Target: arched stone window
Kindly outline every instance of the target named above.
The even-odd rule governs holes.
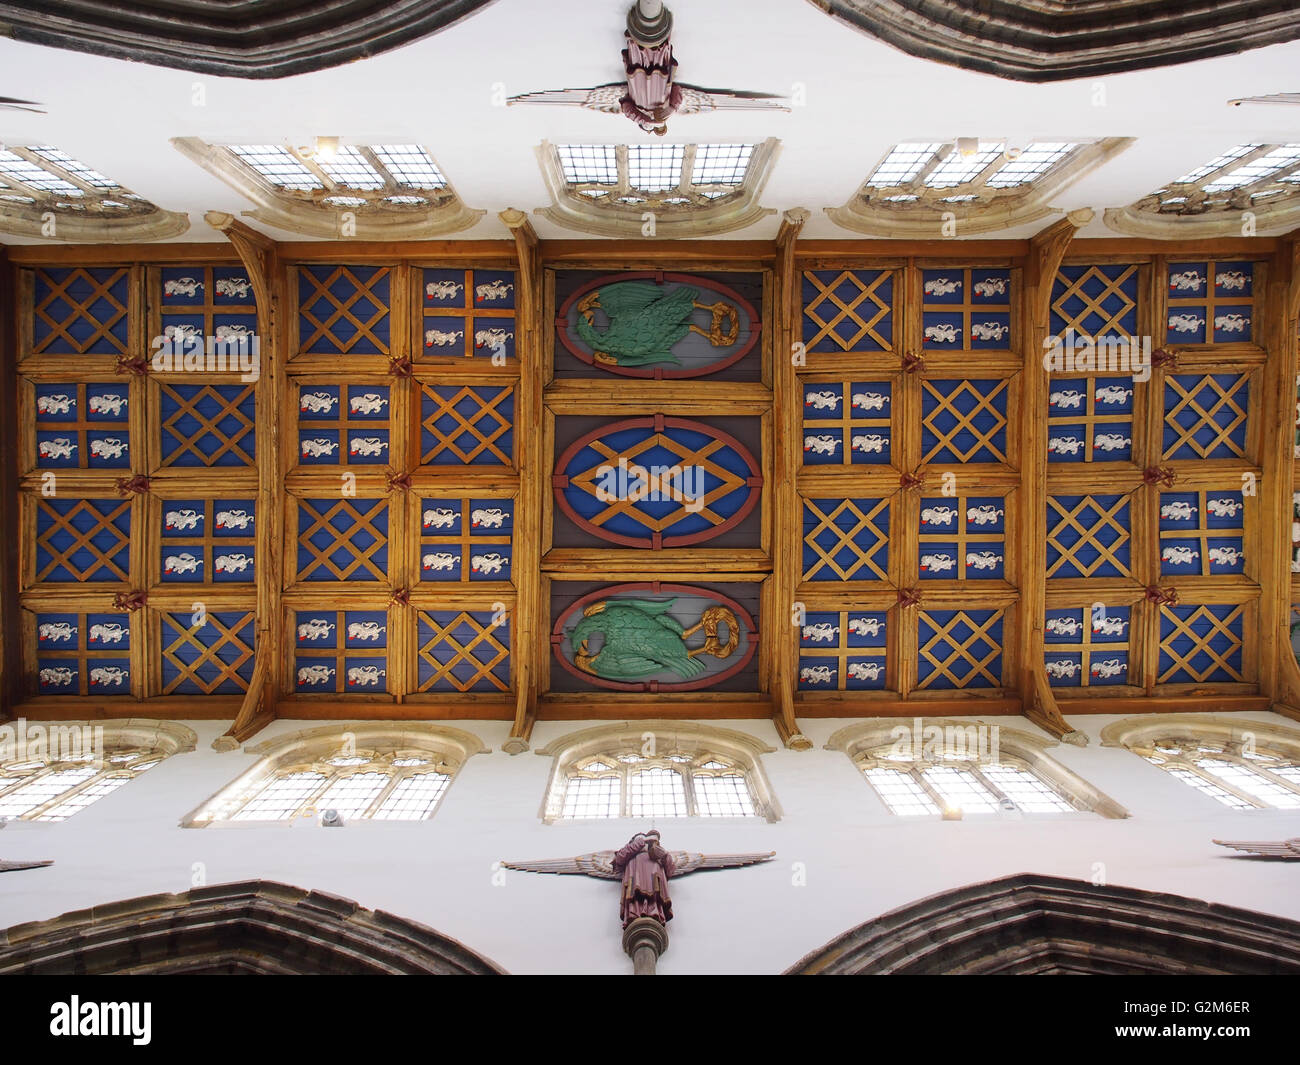
[[[536,151],[553,204],[535,212],[562,227],[605,236],[643,237],[644,212],[654,212],[656,237],[699,236],[739,230],[774,212],[757,203],[777,153],[778,141],[771,139],[758,143],[604,145],[542,143]]]
[[[183,824],[191,828],[219,822],[284,822],[334,809],[346,820],[425,820],[432,817],[456,773],[471,755],[487,750],[475,736],[458,729],[410,724],[405,726],[380,723],[342,728],[332,726],[299,732],[248,748],[251,753],[264,755],[261,761],[190,815]]]
[[[1107,227],[1126,234],[1163,239],[1187,239],[1199,237],[1240,236],[1243,211],[1252,212],[1258,232],[1282,232],[1300,224],[1300,143],[1243,143],[1235,146],[1125,208],[1109,208],[1104,215]]]
[[[760,765],[759,756],[775,749],[743,733],[682,722],[649,721],[596,727],[562,737],[536,753],[555,759],[542,813],[543,821],[616,818],[713,817],[760,817],[776,822],[781,814]]]
[[[187,214],[166,211],[103,174],[52,145],[0,146],[0,231],[23,236],[79,242],[153,241],[169,238],[185,232],[190,227]]]
[[[426,148],[417,144],[337,144],[335,140],[309,148],[272,144],[211,145],[198,138],[174,138],[171,143],[183,154],[257,204],[250,217],[289,232],[332,239],[351,236],[360,239],[420,239],[464,230],[475,224],[486,212],[467,208]]]
[[[826,748],[846,752],[890,811],[899,816],[957,816],[1004,813],[1051,814],[1091,811],[1112,819],[1129,816],[1124,808],[1047,755],[1044,748],[1055,744],[1022,731],[972,720],[918,719],[908,722],[877,720],[847,726],[833,734]]]
[[[1092,142],[1042,141],[1016,147],[1004,141],[970,138],[947,142],[912,142],[895,145],[871,172],[857,193],[844,205],[825,212],[837,225],[860,232],[892,237],[934,238],[945,224],[958,224],[962,235],[985,233],[1037,221],[1054,212],[1048,199],[1131,145],[1131,138],[1108,138]]]
[[[0,726],[0,821],[11,819],[47,822],[63,821],[129,782],[173,754],[195,749],[196,734],[186,727],[163,722],[132,721],[111,723],[73,722],[43,723],[22,721]]]
[[[1300,809],[1300,733],[1262,722],[1198,715],[1178,714],[1125,719],[1107,726],[1101,733],[1104,745],[1125,747],[1191,787],[1234,809]]]

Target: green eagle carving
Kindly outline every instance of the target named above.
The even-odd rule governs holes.
[[[707,669],[695,656],[705,652],[719,658],[729,657],[739,644],[739,629],[734,613],[726,607],[712,606],[704,611],[699,623],[687,630],[667,612],[677,600],[656,601],[628,598],[601,600],[585,608],[583,617],[569,634],[575,664],[584,671],[606,679],[622,681],[634,680],[668,670],[684,678],[697,677]],[[689,650],[685,640],[701,629],[706,631],[705,645]],[[595,634],[603,634],[603,646],[595,654],[588,650],[588,640]],[[720,643],[717,637],[719,625],[726,625],[728,636],[727,644]]]
[[[714,346],[726,346],[735,342],[739,331],[739,311],[725,301],[710,305],[696,302],[700,289],[684,285],[669,289],[652,282],[622,281],[600,287],[580,301],[574,327],[580,339],[591,348],[597,361],[620,366],[634,367],[659,363],[682,364],[671,349],[691,331],[706,336]],[[696,308],[711,311],[714,318],[708,332],[689,321]],[[602,309],[610,319],[603,333],[595,328],[593,310]]]

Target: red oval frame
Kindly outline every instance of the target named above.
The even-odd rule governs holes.
[[[623,546],[653,550],[671,547],[694,545],[712,539],[738,525],[758,503],[763,485],[762,473],[752,453],[730,434],[699,421],[655,415],[617,421],[600,427],[583,435],[568,446],[556,462],[552,477],[553,492],[560,508],[579,528],[600,539]],[[745,482],[750,491],[746,500],[736,512],[722,524],[701,532],[663,538],[657,533],[644,539],[606,531],[578,515],[564,495],[564,490],[568,485],[568,477],[563,471],[577,452],[590,440],[599,438],[605,434],[631,428],[649,427],[659,431],[668,426],[701,432],[730,446],[746,463],[751,471]]]
[[[597,589],[580,598],[561,614],[554,624],[551,636],[551,645],[554,656],[567,671],[582,680],[610,690],[652,693],[701,690],[733,676],[747,666],[757,652],[759,632],[753,618],[746,609],[728,596],[702,587],[654,581],[619,584]],[[744,654],[732,665],[718,673],[688,681],[666,683],[657,681],[628,682],[608,680],[582,671],[560,651],[565,639],[564,624],[574,614],[593,601],[621,593],[647,591],[653,595],[684,594],[699,596],[730,608],[746,629],[746,648]]]
[[[619,376],[653,379],[682,379],[708,376],[733,365],[752,351],[761,334],[762,324],[753,306],[736,291],[723,283],[695,275],[657,271],[642,271],[603,275],[583,285],[567,298],[557,313],[556,322],[557,335],[565,349],[576,358],[588,365]],[[749,318],[750,338],[735,353],[701,370],[613,367],[596,363],[593,355],[579,351],[568,335],[568,314],[574,303],[593,289],[616,281],[647,280],[662,284],[669,281],[701,286],[733,299]]]

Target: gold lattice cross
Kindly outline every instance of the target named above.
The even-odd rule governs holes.
[[[1109,506],[1102,504],[1096,496],[1083,495],[1071,508],[1062,504],[1055,495],[1047,497],[1049,511],[1048,545],[1058,551],[1058,557],[1049,563],[1047,577],[1052,578],[1063,566],[1072,565],[1083,577],[1091,576],[1099,569],[1109,563],[1121,575],[1130,576],[1130,566],[1119,558],[1118,551],[1130,541],[1130,531],[1119,516],[1130,499],[1125,495],[1117,496]],[[1098,553],[1094,560],[1086,563],[1080,556],[1080,548],[1085,545],[1092,546]],[[1102,543],[1098,537],[1107,527],[1117,533],[1116,539],[1108,546]],[[1073,529],[1080,539],[1071,545],[1064,544],[1060,538],[1066,529]],[[1097,521],[1089,526],[1083,524],[1078,517],[1087,509],[1097,514]],[[1049,524],[1052,511],[1060,518],[1055,524]]]
[[[824,569],[831,569],[840,581],[852,580],[864,568],[869,571],[868,580],[888,580],[888,571],[876,561],[876,556],[888,549],[888,533],[876,520],[883,514],[888,518],[890,499],[873,500],[874,505],[864,512],[853,499],[823,501],[804,499],[806,513],[816,519],[816,525],[805,531],[804,540],[818,555],[818,559],[803,575],[803,580],[812,580]],[[845,569],[834,557],[846,546],[856,555],[853,563]],[[837,540],[828,550],[816,542],[819,535],[829,528]],[[845,513],[852,516],[854,524],[846,530],[835,523]],[[869,548],[864,548],[857,538],[864,533],[873,540]],[[821,502],[834,503],[827,513],[821,506]]]
[[[349,353],[362,339],[368,339],[380,354],[389,354],[389,346],[374,332],[374,327],[388,315],[387,300],[376,295],[372,288],[390,276],[387,268],[376,269],[368,281],[362,281],[348,266],[338,266],[321,281],[308,267],[300,267],[299,274],[311,284],[314,291],[299,303],[301,316],[316,329],[313,333],[299,344],[299,352],[311,352],[318,341],[325,338],[343,353]],[[354,329],[353,335],[344,341],[332,332],[340,320],[346,320]],[[373,310],[364,321],[351,310],[364,298],[371,303]],[[322,297],[334,309],[323,319],[314,314],[311,308]],[[333,293],[332,288],[340,278],[347,280],[351,287],[346,297],[341,299]]]
[[[175,465],[180,457],[187,452],[193,453],[204,466],[216,466],[225,454],[234,453],[243,465],[254,466],[254,458],[240,443],[254,432],[254,421],[240,409],[240,405],[253,396],[256,386],[250,383],[229,399],[213,386],[202,386],[188,399],[184,399],[174,386],[162,384],[161,390],[176,403],[178,407],[163,421],[163,428],[169,431],[175,440],[178,447],[164,460],[163,465]],[[199,403],[210,396],[222,406],[211,418],[204,416],[198,408]],[[209,455],[199,448],[198,441],[209,433],[221,441],[220,446]],[[187,435],[178,428],[178,424],[187,414],[199,422],[199,427],[192,433]],[[217,424],[230,415],[241,424],[234,434],[228,434]]]
[[[1248,387],[1248,376],[1238,376],[1233,384],[1225,389],[1213,375],[1198,377],[1190,388],[1185,388],[1177,376],[1166,377],[1166,386],[1180,397],[1173,408],[1165,414],[1165,424],[1178,437],[1164,448],[1163,457],[1171,458],[1185,446],[1190,447],[1199,458],[1207,458],[1222,446],[1228,448],[1235,457],[1245,457],[1245,450],[1232,439],[1232,434],[1247,421],[1247,404],[1238,404],[1237,394]],[[1218,395],[1207,409],[1199,400],[1199,394],[1207,385]],[[1211,429],[1215,435],[1208,444],[1203,445],[1196,440],[1196,434],[1203,426]],[[1197,417],[1189,426],[1183,427],[1174,419],[1185,410],[1191,410]],[[1220,425],[1216,419],[1224,411],[1232,416],[1227,425]]]
[[[994,461],[1004,463],[1008,461],[1005,449],[997,445],[995,437],[1006,428],[1007,418],[997,409],[996,400],[1008,390],[1009,380],[1002,379],[987,393],[983,393],[969,380],[958,381],[956,388],[946,394],[939,391],[929,379],[922,382],[925,392],[935,400],[936,406],[923,417],[923,424],[936,438],[936,443],[922,456],[922,463],[929,463],[945,450],[953,454],[958,462],[967,463],[982,450],[991,451]],[[964,414],[956,409],[955,402],[965,392],[975,400],[975,406]],[[974,423],[975,418],[986,411],[995,421],[987,431],[981,430]],[[971,445],[963,450],[956,445],[956,438],[965,429],[975,438]],[[935,421],[943,414],[951,414],[956,423],[947,431],[938,427]]]
[[[483,625],[471,612],[461,611],[444,625],[439,625],[428,613],[420,611],[419,620],[430,627],[431,635],[418,648],[419,657],[433,667],[433,673],[417,687],[421,692],[430,690],[437,682],[445,680],[459,692],[469,692],[483,680],[499,691],[508,692],[511,687],[493,672],[496,666],[508,658],[510,649],[495,636],[496,626],[490,623]],[[468,663],[475,672],[467,679],[461,679],[452,671],[461,663]],[[475,631],[472,637],[464,644],[456,637],[455,630],[462,625]],[[492,656],[487,662],[481,661],[472,654],[479,647],[491,648]]]
[[[967,687],[975,677],[984,677],[992,687],[1001,687],[1001,678],[993,674],[987,667],[1001,655],[1001,646],[988,632],[1002,617],[1002,611],[993,611],[984,622],[976,622],[967,612],[958,610],[945,624],[938,625],[930,613],[922,614],[922,621],[933,630],[931,637],[918,650],[919,656],[934,667],[925,679],[919,681],[918,688],[929,688],[938,677],[945,677],[957,688]],[[962,660],[973,668],[963,679],[955,675],[949,667]],[[965,641],[960,641],[950,634],[962,622],[972,630]],[[952,650],[942,659],[935,653],[935,646],[945,640]],[[978,659],[971,649],[982,640],[989,649]]]
[[[1116,333],[1127,337],[1130,333],[1119,326],[1122,319],[1136,307],[1136,300],[1124,291],[1123,286],[1140,268],[1136,265],[1130,265],[1113,277],[1108,277],[1104,269],[1098,266],[1091,266],[1071,282],[1062,274],[1057,274],[1057,282],[1063,284],[1063,291],[1052,300],[1052,310],[1064,321],[1066,329],[1073,329],[1078,334],[1092,337]],[[1085,286],[1092,280],[1099,280],[1104,288],[1094,297],[1085,292]],[[1083,302],[1084,306],[1073,316],[1064,306],[1073,297]],[[1095,329],[1084,328],[1083,324],[1093,313],[1102,319],[1102,324]],[[1115,311],[1108,310],[1103,306],[1112,295],[1120,300]]]
[[[810,350],[828,337],[843,350],[851,351],[869,337],[880,348],[888,350],[893,344],[875,328],[891,314],[891,305],[880,297],[878,291],[893,275],[888,271],[875,272],[843,270],[829,282],[822,281],[814,271],[805,271],[804,276],[818,291],[805,305],[804,315],[818,327],[818,331],[804,342]],[[848,320],[858,328],[846,342],[838,332],[836,327]],[[847,302],[836,291],[846,280],[857,290]],[[824,305],[831,312],[828,317],[821,312]]]
[[[1231,628],[1232,624],[1239,621],[1246,609],[1245,605],[1238,605],[1221,619],[1207,606],[1198,606],[1184,619],[1168,605],[1161,605],[1162,617],[1173,625],[1173,630],[1161,638],[1161,651],[1170,658],[1170,663],[1157,678],[1157,683],[1165,683],[1181,671],[1197,682],[1207,681],[1221,671],[1237,682],[1245,680],[1242,673],[1231,665],[1230,659],[1241,651],[1244,642]],[[1186,654],[1180,654],[1171,646],[1180,636],[1184,636],[1192,643]],[[1198,654],[1204,654],[1211,660],[1204,670],[1196,670],[1190,660]],[[1221,635],[1229,642],[1226,650],[1219,652],[1210,646],[1212,640]],[[1196,631],[1198,626],[1209,626],[1204,633]]]
[[[35,318],[45,323],[51,331],[35,347],[35,353],[46,352],[57,338],[62,338],[75,353],[86,354],[102,339],[112,346],[114,354],[126,354],[128,345],[112,333],[112,329],[127,315],[127,307],[112,292],[112,287],[127,276],[126,268],[114,272],[104,281],[98,281],[88,270],[79,268],[69,271],[62,281],[57,281],[46,271],[38,271],[39,279],[49,286],[49,291],[34,308]],[[69,331],[70,327],[78,321],[87,322],[95,331],[85,341],[77,341]],[[106,302],[111,308],[111,315],[104,322],[95,318],[92,311],[93,305],[100,300]],[[50,312],[51,305],[58,300],[65,302],[69,308],[67,316],[61,320],[54,319]],[[85,281],[92,291],[83,299],[78,299],[68,291],[78,281]]]
[[[228,680],[232,681],[242,690],[247,690],[249,683],[237,672],[252,659],[254,651],[239,635],[239,630],[252,623],[254,614],[243,613],[233,625],[226,625],[216,613],[208,613],[206,622],[217,631],[216,641],[206,645],[196,636],[197,629],[190,625],[188,617],[165,615],[176,636],[162,648],[162,659],[173,664],[178,674],[164,686],[163,694],[170,694],[188,679],[200,688],[204,694],[211,694]],[[187,646],[192,648],[198,653],[192,662],[187,663],[178,655],[178,649]],[[225,646],[231,646],[237,653],[232,662],[223,661],[217,653]],[[206,680],[199,672],[199,668],[206,665],[215,668],[218,673],[210,680]]]
[[[510,432],[512,425],[511,420],[503,416],[497,407],[513,396],[513,386],[501,387],[491,399],[485,401],[482,388],[463,386],[448,397],[442,397],[432,386],[422,385],[423,396],[433,404],[434,409],[422,417],[422,426],[435,437],[435,445],[422,455],[421,462],[428,465],[439,452],[450,451],[467,465],[486,452],[508,467],[512,462],[512,456],[497,445],[497,441]],[[471,421],[455,408],[467,396],[479,406]],[[463,431],[471,434],[477,442],[469,451],[461,448],[456,441]],[[451,417],[457,424],[450,432],[444,432],[435,427],[435,423],[445,415]],[[486,415],[496,424],[487,434],[477,426]]]
[[[37,543],[49,553],[51,561],[35,575],[39,582],[62,565],[78,581],[86,581],[102,568],[108,570],[120,581],[128,581],[128,572],[114,561],[113,556],[129,545],[129,534],[122,533],[114,523],[124,512],[129,513],[132,503],[128,499],[114,504],[108,513],[102,514],[86,500],[78,500],[65,514],[61,514],[45,501],[37,501],[41,511],[51,519],[52,524],[37,536]],[[94,564],[82,570],[73,564],[72,556],[83,548],[96,556]],[[112,535],[114,542],[108,551],[102,551],[91,541],[102,531]],[[71,544],[61,552],[51,541],[59,532],[66,532],[72,539]],[[95,524],[83,532],[74,527],[74,520],[83,513],[90,516]]]
[[[359,570],[369,574],[371,579],[384,582],[387,578],[386,569],[372,560],[373,556],[387,545],[389,539],[374,526],[373,521],[387,511],[388,501],[384,499],[373,500],[364,512],[360,505],[344,500],[333,501],[322,512],[315,505],[318,501],[299,499],[299,541],[313,557],[298,573],[298,580],[305,580],[318,569],[328,570],[335,580],[346,581]],[[331,556],[341,546],[345,547],[353,558],[347,566],[339,567]],[[340,514],[350,517],[356,523],[346,531],[340,531],[331,523]],[[313,535],[322,530],[330,535],[332,541],[326,548],[318,548],[312,541]],[[368,547],[353,543],[351,539],[361,532],[368,532],[372,541]],[[302,525],[305,518],[310,520],[309,526],[303,530]]]

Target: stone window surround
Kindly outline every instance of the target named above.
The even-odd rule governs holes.
[[[1153,747],[1163,741],[1174,743],[1191,739],[1224,746],[1223,759],[1251,769],[1249,760],[1234,752],[1249,737],[1266,751],[1300,762],[1300,732],[1267,722],[1209,714],[1173,714],[1131,716],[1105,726],[1101,733],[1102,746],[1121,747],[1146,760],[1140,749]],[[1258,797],[1244,797],[1258,810],[1276,810],[1285,814],[1296,811],[1260,804]],[[1217,778],[1207,777],[1219,788],[1237,795],[1230,785]],[[1296,790],[1294,785],[1287,783],[1290,790]]]
[[[297,731],[244,748],[245,753],[261,756],[257,763],[201,803],[181,820],[181,827],[253,827],[288,826],[292,819],[255,821],[205,820],[200,816],[217,803],[239,796],[246,800],[271,779],[309,766],[325,758],[338,756],[347,736],[351,736],[355,751],[430,755],[443,763],[451,785],[466,761],[475,754],[486,753],[488,749],[477,736],[460,729],[434,724],[380,721],[326,726]],[[366,823],[365,817],[348,820],[349,827]],[[445,793],[430,816],[434,816],[445,797]],[[389,821],[385,824],[422,822]]]
[[[271,184],[219,144],[211,144],[198,137],[175,137],[170,142],[178,151],[255,204],[255,210],[243,212],[246,216],[276,228],[301,235],[326,239],[340,239],[340,218],[349,209],[317,203]],[[485,215],[485,210],[467,208],[450,181],[442,188],[437,190],[412,190],[410,194],[424,196],[434,202],[427,208],[379,208],[353,211],[355,230],[349,239],[366,240],[417,240],[437,237],[469,229]],[[330,194],[370,198],[368,194],[341,186]]]
[[[744,774],[756,816],[773,823],[781,819],[782,812],[762,767],[760,756],[774,752],[775,748],[746,733],[686,721],[648,720],[601,725],[566,734],[535,751],[536,755],[552,758],[553,762],[539,815],[544,824],[560,823],[566,783],[578,763],[597,756],[615,759],[622,753],[642,751],[645,733],[654,734],[656,758],[678,753],[692,757],[710,754],[731,763]]]
[[[676,189],[646,194],[647,202],[635,205],[597,202],[576,193],[566,181],[556,145],[544,140],[535,150],[552,205],[535,209],[535,214],[564,228],[607,237],[642,238],[643,212],[654,211],[656,238],[709,236],[746,228],[776,211],[757,204],[780,150],[779,139],[770,138],[755,144],[744,179],[736,193],[708,206],[655,204],[655,197],[685,195],[697,186],[689,185],[696,145],[687,143],[682,166],[683,184]],[[626,144],[617,145],[620,177],[627,175]],[[636,190],[613,185],[609,197]]]
[[[868,171],[867,177],[843,206],[826,208],[826,216],[841,227],[865,234],[895,238],[933,238],[939,235],[945,212],[954,215],[961,237],[987,233],[1031,223],[1062,210],[1051,206],[1047,201],[1130,147],[1135,138],[1113,137],[1078,143],[1078,147],[1044,174],[1030,183],[1004,190],[991,190],[994,195],[981,194],[979,199],[965,203],[939,203],[942,199],[980,190],[979,180],[951,188],[906,187],[919,197],[915,202],[887,205],[866,203],[863,198],[867,180],[889,151]],[[888,193],[887,189],[872,190],[877,195]]]
[[[997,729],[999,755],[1001,760],[1029,771],[1083,812],[1092,812],[1109,819],[1122,819],[1131,816],[1125,808],[1080,776],[1047,754],[1047,748],[1058,746],[1055,740],[1045,739],[1019,729],[989,724],[977,718],[919,718],[923,727]],[[901,726],[911,731],[914,719],[892,718],[876,718],[852,724],[835,731],[824,748],[840,751],[847,755],[857,771],[861,773],[859,762],[881,748],[890,746],[896,740],[895,731]],[[1071,816],[1067,814],[1043,814],[1047,817]],[[1028,818],[1041,815],[1025,814]],[[864,776],[863,783],[870,787]],[[881,805],[888,809],[882,798]]]

